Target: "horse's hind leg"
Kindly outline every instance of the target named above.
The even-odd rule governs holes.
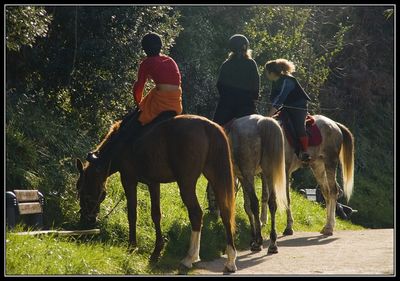
[[[338,190],[336,182],[336,171],[335,173],[336,165],[333,169],[334,164],[328,164],[328,165],[321,161],[320,161],[313,164],[312,169],[316,179],[321,188],[321,191],[324,197],[326,203],[326,207],[327,217],[326,223],[320,233],[326,235],[332,235],[335,223],[335,219],[336,201],[338,194]]]
[[[235,205],[234,201],[229,203],[229,198],[227,198],[230,186],[229,181],[223,178],[220,173],[215,174],[215,170],[209,169],[205,169],[204,172],[205,177],[207,178],[212,185],[217,203],[220,211],[220,215],[226,231],[227,242],[226,251],[227,256],[227,260],[225,264],[225,269],[230,272],[235,272],[237,269],[235,261],[237,256],[236,249],[234,245],[234,237],[233,239],[234,229],[234,212]]]
[[[262,225],[266,225],[268,220],[268,207],[269,195],[269,191],[267,183],[267,179],[263,172],[261,175],[262,187],[262,198],[261,217],[261,221]]]
[[[336,169],[338,163],[334,161],[330,161],[330,162],[325,164],[326,171],[326,175],[328,186],[328,191],[327,198],[325,198],[326,202],[327,214],[327,223],[321,231],[322,234],[327,235],[332,235],[335,225],[335,221],[336,207],[337,199],[339,195],[339,186],[336,181]]]
[[[250,230],[252,239],[250,243],[251,246],[256,239],[255,218],[251,209],[251,205],[249,196],[246,190],[243,188],[244,204],[244,208],[247,215],[249,219],[250,226]],[[243,184],[241,185],[243,186]]]
[[[159,183],[149,184],[149,189],[151,200],[151,214],[153,222],[155,227],[156,233],[156,238],[155,247],[153,252],[150,258],[150,261],[153,262],[157,261],[164,246],[164,242],[162,236],[161,228],[160,223],[161,218],[160,203],[160,185]]]
[[[286,188],[287,204],[287,208],[286,212],[287,216],[287,225],[283,233],[283,235],[293,235],[293,217],[291,211],[290,202],[290,178],[291,172],[287,170],[286,171]]]
[[[190,246],[186,257],[180,262],[188,268],[191,268],[194,262],[200,261],[199,253],[200,247],[200,239],[202,220],[203,213],[200,206],[195,192],[196,183],[197,179],[193,181],[178,181],[178,185],[180,190],[181,197],[186,207],[187,207],[191,224],[192,230],[190,242]]]
[[[274,191],[271,191],[270,194],[268,203],[271,215],[271,225],[270,240],[270,244],[268,248],[268,253],[278,253],[278,249],[276,240],[277,240],[276,226],[275,223],[276,213],[277,209],[276,196]],[[272,177],[268,177],[268,185],[272,190],[273,184],[271,178]]]
[[[259,204],[258,199],[256,195],[254,184],[254,175],[244,174],[241,180],[245,197],[248,196],[248,202],[251,204],[247,204],[245,199],[245,210],[249,217],[252,229],[253,240],[251,243],[251,251],[260,251],[263,241],[261,233],[261,225],[259,211]]]

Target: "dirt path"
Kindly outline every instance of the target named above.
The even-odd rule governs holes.
[[[362,275],[366,274],[371,275],[379,274],[380,275],[394,275],[394,233],[393,229],[374,229],[376,230],[342,231],[336,231],[333,236],[324,236],[314,232],[297,232],[292,236],[278,236],[278,247],[279,253],[271,255],[267,253],[267,248],[269,244],[269,239],[264,242],[264,249],[260,252],[252,253],[250,250],[238,252],[237,263],[238,271],[233,275],[238,275],[242,274],[249,275],[294,275],[303,274],[307,275],[336,274],[353,275],[351,274]],[[193,274],[206,274],[221,275],[226,259],[226,254],[222,258],[208,262],[200,262],[194,265],[196,269]]]

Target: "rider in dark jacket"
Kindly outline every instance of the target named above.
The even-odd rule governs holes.
[[[227,60],[221,65],[217,82],[217,88],[220,96],[213,120],[217,123],[223,126],[234,118],[238,118],[257,113],[255,102],[259,97],[259,93],[260,83],[259,74],[256,62],[251,57],[251,53],[249,49],[249,42],[247,38],[240,34],[234,34],[229,40],[229,48],[231,52]]]
[[[272,103],[272,108],[268,115],[271,116],[275,114],[277,110],[281,108],[286,113],[294,127],[297,136],[301,145],[302,150],[299,155],[300,160],[307,162],[311,160],[308,150],[308,137],[306,133],[305,122],[307,114],[307,102],[311,100],[307,93],[303,89],[295,77],[290,74],[296,69],[293,63],[285,59],[276,59],[278,60],[268,61],[265,66],[266,75],[268,79],[273,81],[272,84],[270,99]]]
[[[229,39],[229,45],[230,53],[228,59],[221,64],[217,82],[217,87],[219,94],[219,99],[213,120],[220,125],[224,126],[234,119],[257,113],[255,102],[259,97],[260,81],[258,69],[256,62],[251,57],[251,50],[249,50],[249,41],[244,35],[236,34]],[[212,188],[208,184],[207,189],[207,195],[210,212],[215,212],[217,208]]]

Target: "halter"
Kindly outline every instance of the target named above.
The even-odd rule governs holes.
[[[88,217],[93,216],[93,214],[98,206],[100,206],[102,199],[103,195],[103,193],[105,198],[106,191],[104,187],[103,187],[100,192],[98,197],[97,200],[93,200],[87,196],[84,202],[95,202],[94,207],[88,212],[87,213]],[[108,176],[111,168],[111,161],[110,161],[107,169],[107,173],[106,173]],[[79,192],[79,196],[80,195],[82,191],[80,188]],[[98,171],[100,170],[96,167],[94,168]]]

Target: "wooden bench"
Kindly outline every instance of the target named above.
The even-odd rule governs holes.
[[[37,190],[13,190],[12,192],[10,191],[6,192],[6,216],[7,220],[6,221],[9,228],[14,228],[17,223],[24,219],[26,224],[36,228],[43,228],[43,214],[44,198],[42,194]]]

